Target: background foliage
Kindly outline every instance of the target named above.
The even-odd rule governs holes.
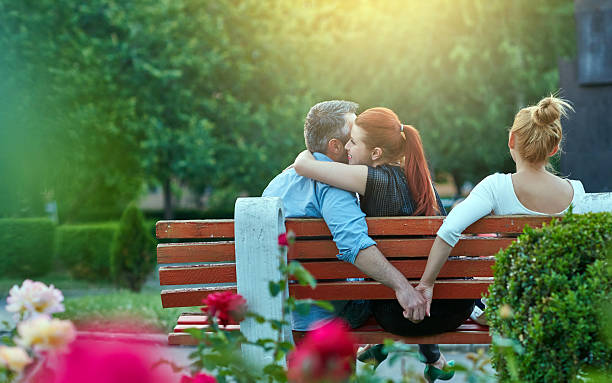
[[[33,216],[42,214],[45,201],[57,200],[61,222],[117,219],[125,206],[141,194],[144,183],[163,186],[166,218],[172,216],[171,196],[181,184],[200,194],[212,189],[211,208],[230,207],[238,194],[258,195],[273,176],[288,165],[303,146],[302,122],[313,102],[335,98],[353,99],[364,108],[381,105],[395,109],[403,121],[420,128],[433,170],[452,173],[458,186],[466,180],[476,182],[490,172],[512,170],[505,143],[506,130],[518,108],[558,89],[557,59],[575,52],[572,0],[492,2],[483,0],[373,1],[179,0],[95,0],[84,3],[72,0],[0,1],[0,125],[0,171],[5,182],[0,186],[0,216]]]
[[[52,268],[55,227],[54,223],[47,219],[32,218],[28,219],[0,219],[0,249],[1,253],[0,271],[0,275],[4,277],[23,277],[32,278],[47,274]]]
[[[56,237],[56,250],[57,258],[64,268],[69,271],[71,276],[77,279],[93,281],[110,281],[110,271],[111,249],[113,239],[116,234],[118,227],[117,222],[111,222],[107,223],[100,223],[76,225],[62,225],[57,228]]]
[[[119,227],[114,236],[111,249],[110,266],[111,275],[117,286],[127,288],[136,292],[140,291],[146,279],[153,270],[156,263],[155,250],[155,242],[149,230],[145,225],[145,222],[142,214],[135,205],[131,204],[125,209],[119,222]]]
[[[601,320],[606,317],[612,289],[612,276],[607,264],[608,249],[612,242],[612,213],[592,213],[584,215],[567,214],[561,221],[556,221],[540,230],[526,228],[524,234],[508,248],[496,256],[494,282],[491,286],[487,310],[492,330],[501,336],[512,339],[522,346],[523,352],[517,355],[517,381],[540,382],[577,381],[578,373],[593,369],[610,371],[612,358],[612,346],[607,340],[604,331],[606,323]],[[493,361],[502,381],[511,381],[510,368],[500,349],[493,346],[494,356]],[[504,315],[500,309],[507,304],[513,313]]]

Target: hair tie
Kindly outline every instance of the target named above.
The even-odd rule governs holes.
[[[404,125],[400,123],[400,133],[403,133],[404,131]]]

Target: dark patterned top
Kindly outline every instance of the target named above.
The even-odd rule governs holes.
[[[377,167],[368,167],[368,174],[366,183],[365,196],[360,196],[360,203],[362,211],[369,217],[392,216],[409,216],[413,215],[415,209],[404,171],[400,166],[382,165]],[[439,215],[446,215],[446,212],[438,195],[437,191],[434,187],[439,210]]]

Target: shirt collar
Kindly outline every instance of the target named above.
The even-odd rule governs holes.
[[[322,161],[334,162],[333,160],[326,155],[322,153],[316,152],[312,154],[317,160]]]

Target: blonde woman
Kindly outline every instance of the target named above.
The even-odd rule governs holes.
[[[561,178],[548,171],[549,158],[559,152],[562,139],[562,128],[560,120],[572,107],[564,100],[552,96],[542,99],[537,105],[521,109],[516,115],[509,134],[508,145],[510,153],[516,165],[516,172],[511,174],[496,173],[487,177],[477,185],[466,199],[455,207],[447,217],[438,232],[430,253],[426,267],[416,290],[421,290],[426,299],[424,312],[429,316],[434,283],[442,267],[463,231],[470,225],[482,217],[490,214],[499,215],[525,214],[530,215],[551,215],[564,214],[573,203],[581,198],[585,192],[581,181]],[[422,317],[412,317],[413,321],[423,319]],[[423,312],[415,309],[413,313]],[[480,314],[476,308],[474,314]]]

